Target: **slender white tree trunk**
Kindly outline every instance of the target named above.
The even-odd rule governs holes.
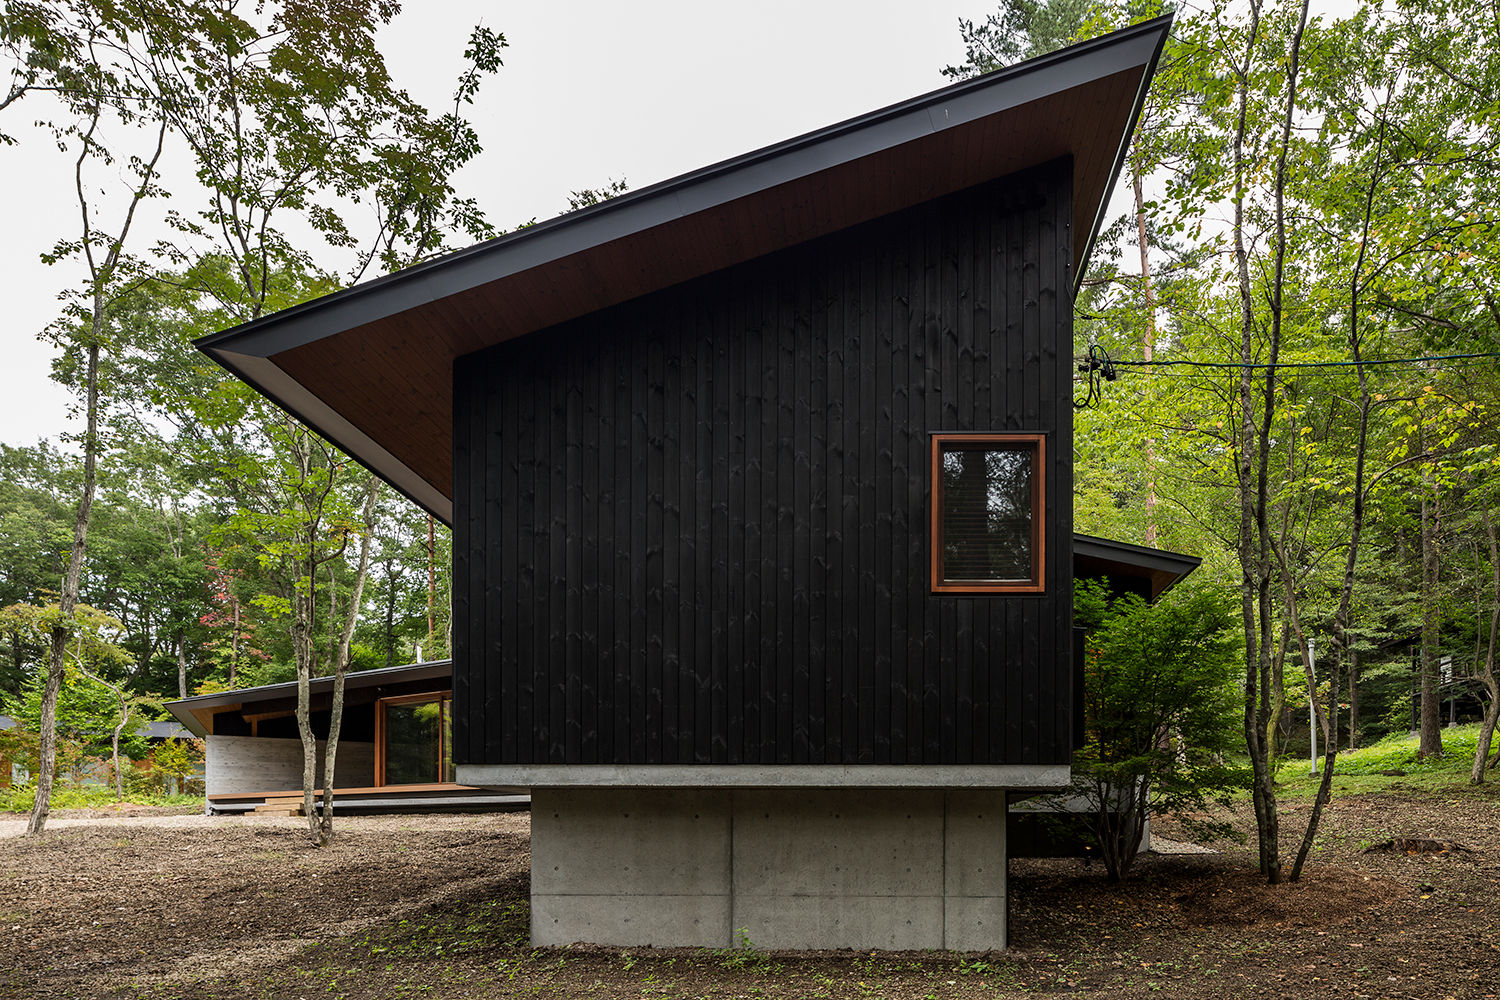
[[[352,639],[357,621],[369,565],[375,522],[375,512],[380,480],[372,474],[368,482],[363,513],[364,533],[360,540],[358,561],[344,620],[338,641],[329,732],[325,750],[323,806],[317,829],[317,838],[320,846],[326,846],[333,837],[333,794],[336,759],[341,727],[346,676]]]

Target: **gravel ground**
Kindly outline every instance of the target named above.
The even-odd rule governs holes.
[[[1011,863],[1011,949],[991,954],[713,951],[590,948],[529,948],[529,815],[341,817],[333,846],[312,848],[298,819],[176,815],[56,816],[45,837],[0,839],[0,997],[4,1000],[236,1000],[243,997],[366,1000],[422,995],[467,1000],[507,997],[767,997],[940,1000],[1068,995],[1103,1000],[1246,1000],[1250,998],[1480,1000],[1500,994],[1500,791],[1493,786],[1442,794],[1396,791],[1334,800],[1303,882],[1267,887],[1247,843],[1219,842],[1212,853],[1148,854],[1125,883],[1114,885],[1078,861],[1017,859]],[[1379,844],[1406,836],[1462,846],[1432,853],[1379,850]],[[1291,805],[1283,813],[1288,861],[1307,806]],[[1182,831],[1162,823],[1159,843],[1187,842]]]

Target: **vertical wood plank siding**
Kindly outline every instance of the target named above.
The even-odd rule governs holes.
[[[1059,763],[1071,759],[1074,707],[1071,638],[1071,162],[1062,160],[464,357],[455,362],[455,751],[460,763]],[[928,434],[943,431],[1030,431],[1047,433],[1046,593],[1039,595],[935,595],[930,591]]]

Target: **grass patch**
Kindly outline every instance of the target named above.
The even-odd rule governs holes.
[[[1442,730],[1443,756],[1424,759],[1418,757],[1418,738],[1404,734],[1394,734],[1371,746],[1340,752],[1335,765],[1334,790],[1344,794],[1372,793],[1393,790],[1412,792],[1452,792],[1468,786],[1481,725],[1475,723]],[[1309,760],[1297,758],[1280,761],[1277,772],[1278,792],[1291,798],[1313,797],[1322,778],[1309,775]],[[1490,771],[1489,780],[1500,779],[1500,775]]]
[[[102,786],[54,786],[51,801],[51,809],[96,809],[112,807],[116,802],[114,788]],[[203,795],[172,795],[126,792],[124,803],[136,805],[163,807],[202,807]],[[35,786],[0,788],[0,812],[29,813],[35,803]]]

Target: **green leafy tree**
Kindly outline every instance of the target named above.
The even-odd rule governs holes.
[[[205,746],[202,740],[169,738],[160,742],[150,751],[149,762],[153,771],[174,782],[179,794],[183,794],[189,780],[202,771],[205,759]]]
[[[60,731],[66,739],[88,751],[107,747],[111,753],[118,800],[124,796],[121,779],[121,747],[131,720],[153,703],[129,692],[122,675],[127,675],[132,664],[131,654],[117,643],[125,628],[116,618],[81,603],[65,613],[60,606],[12,605],[0,610],[0,628],[31,636],[37,643],[48,641],[60,631],[69,638],[65,647],[68,658],[63,677],[55,693],[51,691],[50,671],[39,673],[14,706],[16,717],[45,735],[47,722],[51,721],[54,736]],[[48,758],[38,740],[38,790],[50,784],[57,757]]]
[[[1222,589],[1177,590],[1152,606],[1131,595],[1111,599],[1104,583],[1082,580],[1075,590],[1075,618],[1089,630],[1085,654],[1085,746],[1075,754],[1070,794],[1085,800],[1096,817],[1094,834],[1111,881],[1129,874],[1150,816],[1175,816],[1203,836],[1222,836],[1229,832],[1228,823],[1203,818],[1211,806],[1229,807],[1232,795],[1246,787],[1246,770],[1231,763],[1238,740],[1234,669],[1240,654],[1230,602]]]

